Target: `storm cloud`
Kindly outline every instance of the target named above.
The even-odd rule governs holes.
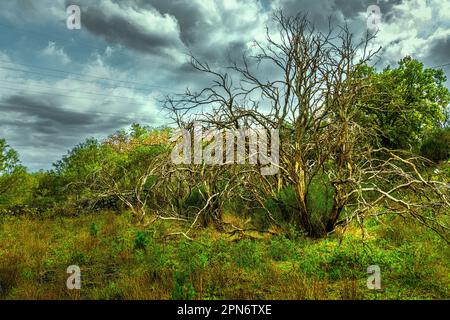
[[[121,16],[113,14],[109,16],[106,12],[94,7],[89,7],[82,12],[83,16],[83,25],[91,33],[104,37],[108,42],[121,44],[132,49],[143,53],[164,54],[164,49],[179,48],[181,44],[176,35],[160,30],[147,30],[141,26],[136,24],[125,16]]]

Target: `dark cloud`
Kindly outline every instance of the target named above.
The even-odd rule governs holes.
[[[324,30],[328,28],[330,19],[332,24],[334,25],[343,23],[342,14],[339,8],[337,8],[333,1],[321,0],[310,1],[306,0],[282,0],[278,9],[282,9],[284,13],[288,15],[307,14],[309,20],[313,22],[315,27],[320,30]]]
[[[127,113],[122,114],[115,114],[106,112],[84,111],[76,111],[64,109],[67,104],[51,97],[31,96],[25,96],[13,95],[1,101],[1,112],[10,114],[15,113],[20,114],[20,118],[30,119],[36,119],[32,123],[38,131],[50,133],[59,130],[87,130],[91,132],[101,132],[104,130],[110,130],[121,127],[125,124],[129,124],[132,119]],[[6,117],[0,123],[5,123]]]
[[[79,112],[64,109],[64,103],[51,97],[25,96],[14,95],[0,101],[0,135],[8,137],[8,143],[19,150],[23,162],[33,170],[49,167],[51,163],[48,159],[58,159],[65,151],[70,149],[84,139],[94,136],[99,137],[104,137],[140,119],[132,119],[126,115],[88,112]]]
[[[56,100],[51,97],[47,98],[27,96],[21,96],[15,95],[3,100],[2,111],[7,111],[13,113],[19,113],[23,116],[26,115],[52,121],[52,123],[62,125],[84,125],[93,123],[96,121],[90,115],[62,109],[62,105],[57,102]]]
[[[109,15],[103,11],[95,7],[90,6],[83,10],[82,15],[82,22],[84,27],[93,34],[104,37],[109,42],[122,44],[127,47],[143,53],[162,54],[164,53],[164,49],[177,47],[180,43],[176,39],[168,37],[166,34],[159,32],[151,33],[144,30],[139,26],[133,23],[133,21],[117,15]]]
[[[392,7],[402,2],[402,0],[376,1],[370,0],[316,0],[312,1],[308,0],[281,0],[279,9],[282,9],[285,13],[293,15],[299,13],[307,14],[309,18],[314,24],[317,29],[322,30],[327,30],[330,20],[332,25],[332,26],[341,25],[347,22],[351,28],[353,23],[355,24],[353,29],[357,34],[357,31],[366,31],[361,29],[362,24],[358,24],[358,20],[361,20],[359,15],[362,13],[366,13],[369,6],[372,5],[378,5],[381,11],[383,22],[389,22],[393,14]]]
[[[115,0],[115,2],[124,6],[131,6],[137,9],[156,10],[162,15],[169,15],[175,17],[180,29],[180,39],[190,52],[202,59],[210,61],[212,63],[225,61],[231,55],[235,53],[240,55],[245,47],[248,41],[253,40],[249,36],[250,32],[256,27],[254,21],[248,22],[242,21],[235,17],[235,12],[224,9],[216,1],[217,9],[220,13],[218,19],[211,21],[211,16],[216,14],[202,8],[190,0],[175,0],[171,1],[151,0]],[[224,38],[220,39],[216,39],[218,31],[224,32],[224,35],[228,35],[227,30],[231,33],[235,33],[241,35],[241,39],[227,42]],[[261,9],[265,6],[261,3]]]
[[[394,10],[392,10],[393,7],[402,3],[404,1],[402,0],[389,0],[391,1],[382,2],[379,4],[381,11],[383,19],[383,23],[385,23],[389,24],[393,19],[397,18],[398,11]]]
[[[442,38],[435,41],[431,46],[431,48],[429,52],[429,59],[431,60],[437,65],[450,63],[450,36],[447,37],[443,38]]]
[[[141,8],[151,9],[155,9],[162,14],[170,14],[176,18],[180,27],[180,38],[188,46],[195,44],[198,40],[199,33],[204,33],[209,27],[206,22],[206,18],[199,7],[194,5],[192,1],[174,0],[176,1],[144,0],[131,0],[130,3],[134,6]],[[117,1],[122,3],[122,1]]]

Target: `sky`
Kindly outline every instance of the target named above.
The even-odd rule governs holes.
[[[383,47],[375,64],[380,69],[388,65],[395,66],[397,61],[407,55],[420,60],[428,67],[440,67],[450,76],[450,0],[183,0],[89,0],[77,1],[55,0],[11,0],[0,2],[0,138],[4,138],[11,147],[18,151],[22,162],[30,171],[47,170],[74,146],[90,137],[101,139],[135,122],[154,127],[169,125],[171,121],[169,115],[161,109],[161,99],[168,94],[182,93],[186,88],[200,89],[208,84],[208,79],[190,69],[188,55],[192,54],[214,66],[226,66],[230,58],[239,56],[248,51],[254,40],[264,41],[265,29],[274,11],[281,9],[287,14],[306,13],[319,30],[327,27],[329,17],[334,25],[347,24],[357,38],[367,31],[367,8],[371,5],[379,5],[381,13],[380,28],[372,45]],[[81,8],[80,29],[69,29],[66,22],[69,15],[65,10],[73,3]]]

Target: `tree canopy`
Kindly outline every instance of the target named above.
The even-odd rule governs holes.
[[[442,126],[446,120],[445,112],[450,102],[450,92],[445,85],[446,77],[442,70],[430,68],[425,68],[423,63],[408,56],[399,61],[397,68],[388,67],[378,74],[373,67],[363,69],[368,81],[366,94],[361,97],[361,104],[364,110],[364,115],[361,123],[375,129],[378,144],[385,147],[396,149],[417,149],[425,135],[434,129]]]

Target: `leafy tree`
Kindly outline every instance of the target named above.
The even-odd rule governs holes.
[[[113,152],[110,148],[101,144],[97,139],[90,138],[75,147],[71,150],[60,160],[54,164],[56,174],[61,178],[65,189],[78,198],[84,196],[90,195],[90,191],[86,184],[92,179],[93,174],[109,162]]]
[[[53,170],[48,171],[41,171],[32,174],[32,175],[36,182],[32,191],[32,205],[39,207],[53,206],[66,200],[68,195],[64,183],[62,176],[58,174]]]
[[[135,124],[129,130],[120,130],[101,142],[95,139],[88,139],[83,143],[78,145],[59,161],[55,165],[55,172],[63,180],[63,188],[78,200],[85,199],[95,200],[115,198],[121,201],[140,219],[145,218],[148,200],[152,198],[152,203],[158,203],[154,190],[155,185],[161,182],[156,178],[157,170],[169,157],[167,153],[162,156],[169,149],[163,144],[167,131],[157,131]],[[161,169],[158,173],[165,171]]]
[[[417,149],[426,132],[442,126],[446,120],[445,113],[450,100],[450,91],[444,86],[446,79],[443,71],[424,67],[422,63],[410,57],[406,57],[399,61],[398,67],[394,69],[388,67],[380,73],[376,73],[374,68],[366,67],[360,70],[368,77],[369,83],[366,93],[361,99],[364,112],[360,122],[365,126],[369,126],[375,130],[378,142],[381,146],[396,149]]]
[[[18,153],[8,145],[4,139],[0,139],[0,173],[1,175],[5,174],[9,174],[13,172],[18,166],[20,162],[19,163]]]
[[[134,215],[142,221],[145,217],[149,199],[154,204],[161,202],[161,198],[157,196],[157,186],[161,187],[162,180],[157,177],[165,172],[163,167],[169,158],[168,147],[164,145],[150,145],[138,144],[128,139],[129,143],[124,146],[123,144],[116,144],[110,139],[100,148],[108,150],[108,156],[102,163],[101,167],[92,174],[91,179],[87,180],[90,183],[89,188],[99,196],[115,196],[122,202],[132,211]],[[114,150],[111,145],[119,148]]]
[[[24,194],[21,189],[25,188],[29,184],[24,184],[27,173],[26,172],[26,168],[20,164],[18,153],[8,145],[4,139],[0,139],[0,201],[10,204],[16,200],[15,198],[21,198]]]

